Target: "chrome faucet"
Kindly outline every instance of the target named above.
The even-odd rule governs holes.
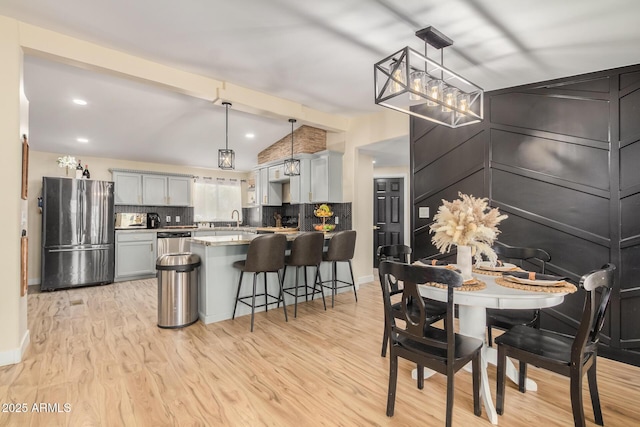
[[[234,217],[234,213],[237,214],[236,227],[240,227],[241,222],[240,217],[239,211],[234,209],[232,212],[231,218],[233,221]]]

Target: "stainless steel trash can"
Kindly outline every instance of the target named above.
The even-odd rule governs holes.
[[[198,279],[201,262],[198,255],[190,253],[170,253],[159,256],[156,263],[158,287],[158,326],[162,328],[178,328],[190,325],[198,320]]]

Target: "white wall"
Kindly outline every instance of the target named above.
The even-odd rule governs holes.
[[[28,226],[30,231],[29,248],[29,284],[40,284],[41,266],[41,226],[42,216],[37,204],[37,198],[42,194],[42,176],[66,177],[66,169],[57,167],[57,158],[66,154],[31,151],[30,161],[29,192],[28,201],[29,205]],[[208,169],[171,165],[132,161],[117,159],[75,156],[81,160],[83,165],[87,164],[91,174],[91,178],[97,180],[112,180],[110,169],[127,169],[168,173],[190,174],[196,176],[205,176],[217,178],[232,178],[246,180],[248,173],[244,172],[225,171],[217,169]],[[243,191],[243,205],[245,201],[247,191]],[[69,170],[69,176],[73,176],[76,170]],[[246,190],[246,183],[243,183],[243,189]],[[74,153],[65,153],[71,155]]]
[[[373,279],[373,182],[374,170],[371,157],[360,153],[358,148],[377,142],[409,135],[409,116],[391,110],[380,108],[382,112],[353,119],[350,123],[349,130],[342,134],[335,134],[328,138],[327,145],[329,149],[344,149],[343,168],[343,176],[344,182],[343,189],[344,199],[353,201],[353,220],[354,228],[357,232],[357,244],[353,262],[354,270],[354,275],[360,283]]]
[[[2,232],[3,243],[0,247],[0,270],[3,276],[0,285],[0,365],[16,363],[21,360],[23,351],[28,342],[26,297],[20,297],[20,258],[21,212],[23,208],[21,197],[22,155],[20,134],[21,135],[21,91],[23,56],[19,43],[19,31],[17,21],[0,16],[0,108],[0,144],[2,152],[2,166],[0,170],[0,182],[2,182],[2,209],[0,209],[0,225]]]

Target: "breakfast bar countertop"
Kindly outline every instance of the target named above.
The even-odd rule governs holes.
[[[213,236],[193,237],[187,240],[190,242],[200,244],[206,246],[219,246],[242,245],[248,244],[254,239],[260,235],[257,234],[235,234],[237,235],[217,236]],[[290,232],[284,234],[288,241],[293,241],[302,232]],[[324,239],[330,239],[334,233],[325,233]]]

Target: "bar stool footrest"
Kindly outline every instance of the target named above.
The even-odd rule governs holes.
[[[257,304],[254,306],[250,303],[243,300],[248,299],[252,299],[253,297],[252,295],[240,297],[238,297],[237,301],[250,307],[264,307],[268,305],[277,304],[281,301],[281,298],[267,293],[261,293],[255,295],[256,299],[259,297],[265,297],[266,301],[261,304]],[[269,298],[273,299],[273,301],[269,301]]]

